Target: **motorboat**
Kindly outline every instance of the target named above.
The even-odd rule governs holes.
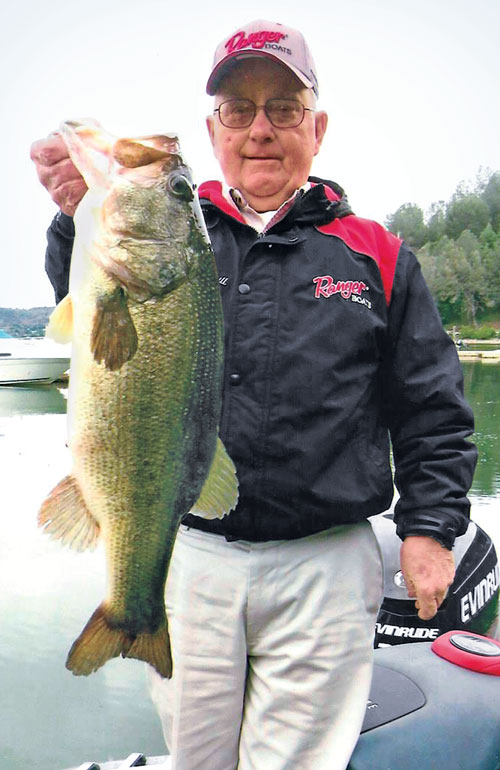
[[[71,345],[58,344],[44,338],[23,338],[1,337],[0,342],[0,385],[15,385],[27,383],[52,383],[62,378],[69,369]]]
[[[431,643],[405,644],[376,649],[373,680],[361,733],[347,770],[422,770],[426,768],[440,768],[458,770],[500,770],[500,643],[490,638],[461,630],[448,632]],[[131,754],[126,759],[104,763],[86,762],[70,770],[123,770],[134,767],[154,767],[158,770],[172,770],[169,756],[148,757],[143,754]]]

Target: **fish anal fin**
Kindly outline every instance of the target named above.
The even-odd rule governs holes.
[[[190,512],[194,514],[208,519],[221,518],[235,508],[238,498],[238,484],[235,467],[222,442],[218,437],[215,452],[211,467],[198,499]]]
[[[76,480],[72,475],[68,475],[53,489],[43,503],[38,514],[38,524],[52,539],[59,539],[62,543],[80,551],[87,549],[92,550],[97,544],[100,532],[100,526],[88,509],[80,489]]]
[[[71,342],[73,335],[73,305],[70,295],[66,295],[57,305],[50,315],[48,324],[46,328],[46,336],[59,343],[66,343]]]
[[[112,371],[120,369],[123,364],[135,355],[138,345],[138,339],[136,330],[128,308],[123,289],[119,288],[110,294],[103,295],[97,299],[91,338],[91,349],[95,360],[99,363],[104,363],[105,367]]]
[[[104,601],[94,612],[80,635],[73,644],[67,657],[66,666],[75,675],[82,675],[86,676],[96,671],[109,660],[120,655],[125,658],[135,658],[146,662],[153,666],[164,678],[170,678],[172,674],[172,667],[167,619],[165,615],[158,629],[153,633],[141,633],[134,637],[118,626],[113,620],[112,616]]]

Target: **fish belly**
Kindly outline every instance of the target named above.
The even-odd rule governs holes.
[[[218,294],[207,291],[200,280],[192,280],[157,302],[131,305],[130,311],[138,336],[138,349],[133,358],[115,372],[94,361],[88,345],[89,330],[84,305],[80,339],[76,343],[75,360],[76,381],[71,383],[71,433],[69,442],[74,462],[73,473],[90,514],[98,524],[105,541],[108,571],[108,591],[103,605],[107,623],[131,640],[142,634],[155,635],[165,622],[164,587],[171,553],[180,519],[197,500],[214,456],[220,408],[221,364],[221,324]]]

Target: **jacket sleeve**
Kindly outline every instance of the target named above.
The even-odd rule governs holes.
[[[398,259],[389,314],[389,347],[387,353],[383,391],[394,456],[396,486],[400,495],[394,512],[398,535],[403,539],[409,535],[426,535],[434,538],[451,550],[456,536],[466,532],[470,508],[467,494],[471,485],[477,459],[477,449],[468,439],[474,428],[473,412],[464,398],[462,370],[454,344],[444,330],[436,307],[423,277],[417,259],[403,243]]]
[[[56,303],[60,302],[68,292],[69,273],[75,230],[72,218],[59,211],[54,218],[47,232],[47,245],[45,257],[45,268],[50,281],[54,289]]]

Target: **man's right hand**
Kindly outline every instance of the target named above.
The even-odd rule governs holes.
[[[40,182],[47,189],[53,200],[66,215],[73,216],[78,205],[88,189],[84,179],[71,160],[62,136],[55,133],[44,139],[38,140],[31,145],[30,156],[35,165]]]

